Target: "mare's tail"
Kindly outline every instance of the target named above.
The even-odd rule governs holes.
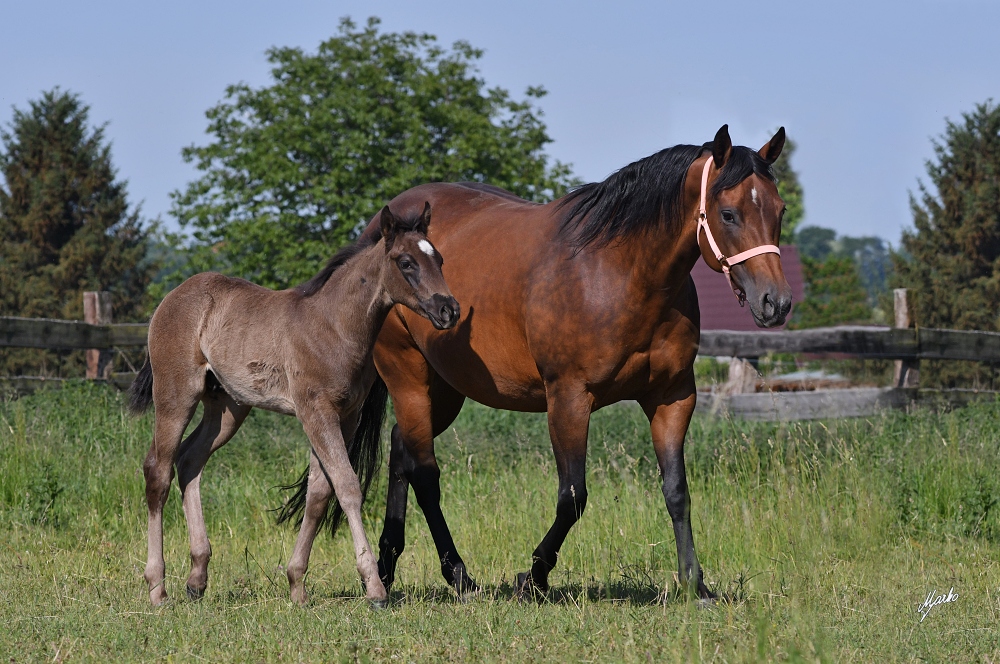
[[[362,406],[360,421],[353,440],[348,442],[348,454],[352,468],[357,474],[360,483],[363,503],[381,462],[381,434],[386,411],[388,392],[386,385],[380,376],[377,377]],[[308,465],[296,483],[279,487],[284,491],[295,491],[286,501],[283,506],[278,509],[277,524],[294,520],[297,526],[301,525],[305,508],[309,473]],[[335,535],[344,515],[341,505],[333,497],[334,507],[332,515],[328,507],[320,521],[320,530],[329,523],[331,536]],[[327,469],[322,470],[327,475]]]
[[[128,401],[127,408],[131,415],[138,416],[146,412],[152,403],[153,399],[153,376],[150,362],[148,354],[144,364],[128,390]]]

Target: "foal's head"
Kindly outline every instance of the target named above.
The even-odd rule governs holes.
[[[784,323],[791,306],[791,290],[784,276],[779,255],[773,252],[778,244],[785,205],[778,192],[770,167],[779,156],[785,141],[785,133],[783,127],[758,151],[732,145],[727,126],[723,126],[716,135],[711,147],[708,188],[705,192],[707,223],[722,255],[736,260],[718,260],[706,233],[698,232],[699,244],[706,263],[715,270],[729,269],[733,287],[741,301],[747,300],[758,327],[773,327]],[[765,251],[741,260],[740,254],[758,248]],[[695,167],[700,177],[704,162],[697,162]]]
[[[438,329],[449,329],[457,323],[460,315],[460,308],[444,279],[441,269],[444,260],[426,237],[431,213],[430,204],[426,202],[423,212],[414,222],[405,222],[398,219],[386,205],[380,213],[380,224],[388,265],[384,280],[384,285],[390,298],[396,303],[402,304],[428,319]]]

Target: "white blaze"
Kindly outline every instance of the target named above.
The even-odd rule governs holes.
[[[433,257],[435,254],[434,249],[430,242],[422,238],[418,243],[419,248],[427,255]]]

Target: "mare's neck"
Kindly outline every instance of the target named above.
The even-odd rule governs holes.
[[[623,257],[632,264],[632,278],[637,281],[645,292],[666,294],[670,301],[683,289],[690,273],[701,254],[697,239],[697,224],[694,210],[697,206],[697,200],[692,206],[684,204],[681,220],[662,224],[658,228],[622,244]]]

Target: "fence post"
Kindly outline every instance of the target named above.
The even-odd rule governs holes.
[[[84,319],[86,323],[97,325],[108,325],[112,323],[112,308],[111,293],[106,291],[94,292],[83,292]],[[86,349],[86,379],[110,379],[113,355],[110,349]]]
[[[894,303],[894,327],[906,329],[916,327],[908,292],[905,288],[893,289]],[[893,387],[917,388],[919,381],[919,360],[895,360]]]

